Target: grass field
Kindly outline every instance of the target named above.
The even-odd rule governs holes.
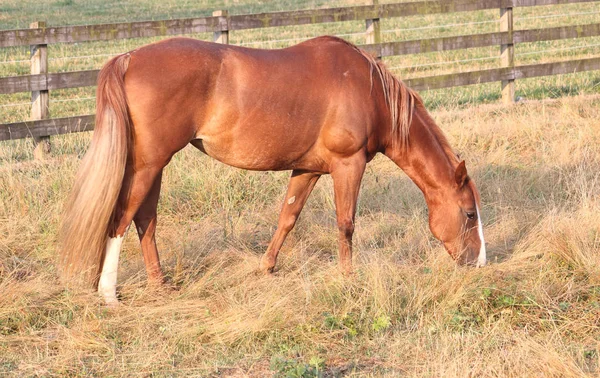
[[[283,248],[278,272],[270,278],[256,272],[259,259],[273,232],[288,173],[245,172],[223,166],[189,147],[166,168],[157,239],[166,271],[177,291],[154,292],[145,287],[145,275],[136,237],[129,232],[119,277],[123,307],[107,310],[93,294],[65,289],[57,279],[55,265],[56,231],[60,210],[89,135],[73,135],[55,144],[55,157],[46,163],[20,161],[25,145],[3,146],[1,151],[0,200],[0,372],[16,375],[181,375],[250,376],[306,370],[316,366],[321,372],[362,376],[596,376],[600,371],[600,266],[598,262],[600,243],[600,127],[600,96],[525,103],[507,109],[497,104],[434,112],[435,117],[466,161],[482,192],[484,225],[491,263],[483,269],[457,268],[428,230],[425,204],[418,189],[390,162],[381,156],[370,164],[362,186],[355,237],[357,274],[347,279],[337,272],[335,221],[331,183],[328,177],[319,182],[298,224]]]
[[[258,262],[273,233],[289,172],[246,172],[224,166],[192,148],[183,149],[165,170],[157,236],[166,273],[175,290],[148,289],[137,237],[130,231],[124,245],[118,285],[123,306],[107,309],[93,292],[64,288],[56,273],[56,239],[61,210],[91,136],[87,133],[52,138],[53,155],[45,162],[34,161],[29,139],[0,145],[0,376],[304,376],[575,377],[600,375],[600,73],[587,73],[517,81],[518,94],[528,99],[509,108],[498,104],[499,83],[423,93],[433,115],[467,165],[482,194],[482,214],[490,264],[482,269],[458,268],[428,230],[426,205],[419,190],[394,164],[380,155],[369,165],[362,184],[355,237],[355,274],[348,278],[338,272],[332,179],[321,178],[280,255],[278,270],[272,277],[257,273]],[[36,14],[46,14],[51,25],[206,15],[220,7],[236,13],[353,4],[361,2],[278,1],[254,3],[246,0],[196,3],[187,1],[54,1],[44,2],[5,0],[0,6],[0,28],[26,27]],[[598,22],[599,3],[522,9],[519,18],[585,13],[589,15],[523,19],[520,28]],[[521,64],[600,55],[593,38],[523,46]],[[86,56],[123,52],[149,40],[134,40],[51,46],[51,58]],[[92,88],[52,91],[52,116],[93,113],[93,100],[66,101],[94,96]],[[485,21],[497,18],[497,11],[385,21],[384,29]],[[283,30],[283,38],[302,38],[323,33],[361,33],[362,22]],[[441,30],[422,29],[387,37],[408,39],[496,30],[495,22]],[[29,99],[27,94],[0,96],[0,121],[5,122],[27,118],[27,107],[1,106]],[[456,52],[389,59],[388,66],[421,64],[466,59]],[[51,60],[51,71],[99,68],[105,57]],[[475,61],[463,64],[422,67],[415,75],[482,68],[491,62]],[[265,30],[231,35],[236,44],[269,39]],[[0,61],[27,59],[25,49],[0,50]],[[0,76],[28,72],[17,63],[0,65]],[[542,53],[538,51],[584,45],[588,48]],[[473,58],[498,53],[483,48]],[[398,70],[404,77],[414,74],[408,70]]]

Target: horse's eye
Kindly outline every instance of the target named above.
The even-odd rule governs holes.
[[[473,219],[475,218],[475,212],[466,212],[466,214],[467,218],[472,220]]]

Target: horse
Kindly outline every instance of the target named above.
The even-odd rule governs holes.
[[[484,266],[487,260],[480,211],[480,195],[462,160],[454,153],[446,138],[427,111],[420,96],[391,74],[384,64],[356,46],[339,38],[324,35],[284,49],[269,50],[211,43],[188,38],[174,38],[147,45],[113,58],[104,65],[98,76],[95,127],[90,147],[82,160],[65,210],[60,233],[60,263],[63,276],[70,279],[83,273],[107,304],[118,304],[116,289],[118,260],[124,236],[133,220],[137,229],[149,282],[164,283],[155,237],[162,171],[174,154],[189,144],[222,163],[246,170],[269,171],[291,170],[291,176],[275,232],[260,262],[260,270],[272,274],[282,244],[294,226],[307,199],[321,175],[330,174],[333,181],[339,248],[339,265],[344,274],[352,271],[352,238],[355,227],[355,213],[360,184],[367,163],[380,152],[392,160],[422,191],[428,207],[430,230],[459,265]]]

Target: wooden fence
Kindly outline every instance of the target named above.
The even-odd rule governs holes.
[[[379,4],[350,7],[241,15],[228,15],[227,11],[215,11],[212,17],[94,25],[53,27],[40,23],[33,23],[30,29],[0,31],[0,48],[19,46],[31,46],[31,75],[4,77],[0,78],[0,94],[23,92],[32,92],[32,120],[0,125],[0,141],[31,137],[36,141],[36,156],[42,157],[49,150],[48,136],[93,129],[94,115],[48,119],[49,91],[57,89],[95,86],[98,70],[52,73],[47,72],[47,44],[81,42],[213,32],[215,42],[229,43],[229,32],[239,30],[361,20],[366,20],[366,44],[361,47],[377,57],[381,57],[492,46],[500,46],[501,68],[490,69],[409,79],[404,81],[415,90],[426,90],[491,82],[501,82],[502,96],[506,104],[514,101],[514,81],[518,79],[579,72],[600,69],[600,57],[521,66],[514,66],[514,44],[596,36],[600,36],[600,23],[525,30],[513,30],[513,8],[573,3],[596,2],[600,0],[433,0],[394,4]],[[500,32],[381,43],[380,18],[405,17],[409,16],[474,11],[488,9],[500,9]]]

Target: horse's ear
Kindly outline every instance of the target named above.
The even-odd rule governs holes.
[[[456,169],[455,174],[455,179],[456,183],[459,188],[463,187],[467,180],[468,175],[466,169],[465,162],[464,160],[459,163],[459,164]]]

